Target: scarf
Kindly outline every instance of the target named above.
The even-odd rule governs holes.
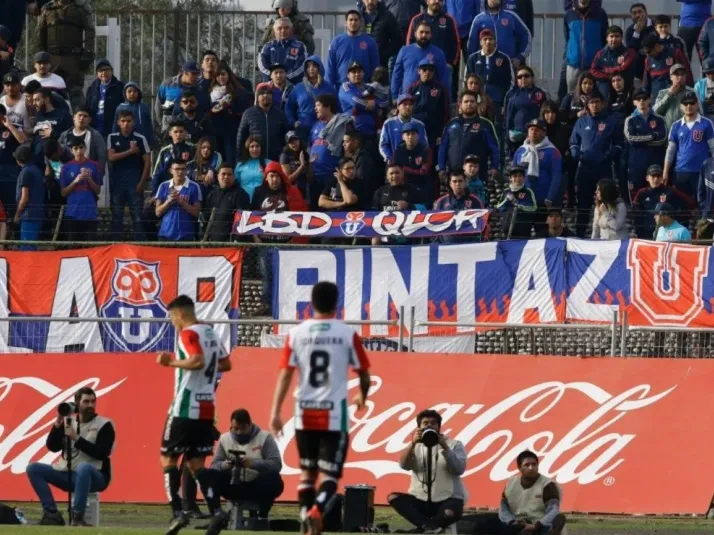
[[[525,155],[521,159],[520,163],[528,166],[526,174],[528,176],[539,177],[539,156],[538,151],[548,148],[556,148],[546,136],[541,142],[534,146],[527,138],[524,142],[522,146],[526,151]]]
[[[354,120],[351,115],[343,113],[334,115],[333,117],[322,130],[318,136],[328,142],[328,149],[333,156],[340,157],[342,153],[342,142],[344,134],[347,129],[349,124],[354,128]]]

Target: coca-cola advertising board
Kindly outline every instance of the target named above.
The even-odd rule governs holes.
[[[367,483],[377,486],[377,501],[384,503],[389,492],[407,490],[409,478],[396,463],[414,431],[416,413],[425,408],[436,408],[444,417],[442,432],[464,443],[468,459],[464,480],[469,493],[468,505],[496,507],[506,479],[516,472],[515,457],[527,447],[539,454],[541,472],[561,483],[565,510],[614,513],[702,513],[707,510],[714,492],[711,445],[714,439],[714,361],[699,360],[633,359],[386,353],[372,353],[372,391],[365,411],[351,414],[350,446],[343,484]],[[50,462],[57,456],[46,451],[44,442],[58,405],[84,384],[99,392],[98,411],[114,420],[117,434],[111,487],[101,495],[103,501],[164,502],[165,495],[158,457],[161,433],[172,390],[173,372],[156,366],[154,354],[42,354],[0,355],[0,495],[0,501],[36,500],[24,474],[28,462]],[[225,375],[218,391],[218,411],[221,429],[226,431],[231,410],[246,407],[258,425],[267,426],[280,349],[237,348],[232,355],[234,370]],[[290,402],[283,411],[287,424],[279,443],[284,458],[285,500],[295,500],[298,471]],[[349,386],[357,388],[356,377]]]

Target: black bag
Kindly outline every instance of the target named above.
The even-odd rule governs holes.
[[[0,525],[5,524],[17,525],[21,524],[16,514],[16,509],[7,505],[0,503]]]

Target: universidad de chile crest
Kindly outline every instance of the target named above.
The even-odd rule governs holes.
[[[114,272],[111,278],[111,297],[101,309],[101,316],[108,318],[127,318],[144,319],[167,318],[167,310],[160,298],[162,286],[159,270],[159,262],[147,262],[134,259],[128,260],[116,259]],[[168,322],[147,323],[127,322],[109,322],[101,324],[105,337],[105,347],[115,344],[116,347],[109,350],[132,352],[152,351],[164,337],[168,336]],[[161,347],[168,348],[170,344],[167,340]]]

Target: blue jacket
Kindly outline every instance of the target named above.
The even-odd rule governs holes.
[[[636,58],[633,66],[634,70],[635,78],[641,79],[643,74],[644,69],[645,55],[642,49],[641,43],[643,38],[649,34],[655,32],[654,25],[647,25],[642,32],[635,36],[634,28],[634,24],[630,24],[625,31],[624,38],[624,42],[627,47],[636,51]],[[652,23],[652,19],[648,19],[648,23]]]
[[[402,143],[402,127],[404,123],[398,114],[386,120],[382,127],[379,145],[379,151],[381,155],[386,162],[392,161],[394,153],[399,145]],[[410,121],[416,125],[418,133],[418,142],[427,147],[429,146],[428,140],[424,123],[418,119],[413,117]]]
[[[513,86],[506,96],[505,125],[507,131],[512,131],[527,132],[527,123],[532,120],[539,117],[541,105],[548,99],[547,93],[535,85],[527,89]]]
[[[645,187],[639,190],[634,197],[632,202],[633,212],[633,217],[638,237],[644,239],[652,239],[654,234],[655,228],[654,213],[657,204],[662,203],[670,204],[674,208],[675,212],[688,218],[690,210],[696,208],[697,202],[686,194],[681,191],[664,185],[657,188]]]
[[[533,36],[534,26],[534,15],[533,0],[503,0],[502,5],[503,9],[513,11],[519,16]],[[482,1],[482,10],[485,9],[486,0]]]
[[[606,36],[609,25],[608,16],[602,8],[593,5],[584,15],[579,11],[573,8],[565,14],[564,23],[566,46],[565,56],[568,65],[583,70],[589,69],[596,54],[606,43]]]
[[[151,189],[153,196],[157,193],[159,186],[164,182],[171,179],[169,169],[172,162],[177,156],[187,162],[193,159],[195,152],[195,146],[187,142],[182,142],[177,144],[169,144],[162,147],[157,156],[155,161],[151,179]]]
[[[596,116],[586,115],[579,118],[575,124],[570,140],[571,155],[575,161],[579,160],[585,165],[599,166],[607,163],[618,154],[622,147],[622,132],[615,117],[605,111]]]
[[[198,85],[186,85],[181,82],[181,72],[178,75],[168,79],[160,84],[157,94],[154,107],[154,116],[161,127],[162,132],[166,130],[174,112],[180,110],[179,102],[183,91],[187,89],[192,89],[196,90],[199,107],[199,114],[208,111],[210,104],[207,92]]]
[[[703,62],[708,59],[714,62],[714,17],[713,17],[706,20],[699,35],[697,42],[700,58]]]
[[[703,163],[701,167],[697,188],[697,199],[703,218],[710,217],[714,206],[714,158],[707,158]]]
[[[445,9],[456,21],[459,33],[461,39],[467,38],[472,22],[481,9],[481,0],[446,0],[445,5]]]
[[[706,20],[711,16],[711,12],[712,0],[675,0],[682,3],[679,26],[693,28],[702,26]]]
[[[285,40],[273,40],[267,43],[263,48],[258,58],[258,67],[262,75],[264,81],[270,81],[270,66],[277,63],[281,64],[285,67],[287,79],[294,84],[298,83],[302,80],[304,71],[304,63],[307,56],[307,50],[305,44],[293,37]]]
[[[336,94],[341,83],[348,81],[348,67],[351,62],[356,61],[360,63],[364,70],[364,82],[370,82],[373,72],[380,64],[379,51],[375,40],[369,35],[362,33],[354,36],[344,33],[334,38],[330,45],[325,78],[329,84],[333,86]]]
[[[535,212],[537,209],[537,204],[534,192],[524,185],[522,188],[514,191],[510,187],[506,187],[502,193],[500,200],[496,207],[499,212],[504,213],[514,209],[529,212]],[[511,198],[508,197],[512,194]]]
[[[107,86],[106,85],[101,120],[99,115],[101,100],[100,90],[101,84],[98,78],[91,83],[86,92],[86,105],[89,109],[92,120],[93,127],[99,130],[105,139],[112,131],[112,123],[115,116],[115,111],[124,99],[124,83],[113,76]],[[97,127],[101,124],[101,129]]]
[[[663,165],[664,157],[667,144],[667,129],[663,118],[651,111],[648,117],[644,117],[640,112],[636,111],[625,119],[624,132],[628,156],[628,169],[640,173],[645,172],[650,165]]]
[[[339,99],[343,112],[351,114],[354,118],[355,123],[357,130],[363,134],[371,135],[376,133],[377,125],[376,120],[378,109],[388,107],[389,103],[386,99],[381,99],[375,96],[365,94],[366,88],[366,83],[360,88],[350,82],[344,82],[341,86],[339,92]],[[370,100],[375,101],[375,108],[369,112],[367,105]]]
[[[264,170],[261,166],[260,161],[256,158],[251,158],[237,164],[234,170],[234,174],[236,181],[239,185],[247,194],[252,203],[255,190],[264,182]],[[268,159],[265,159],[265,166],[272,161]]]
[[[515,76],[512,64],[509,57],[504,53],[497,49],[491,56],[487,56],[480,50],[469,56],[466,67],[466,72],[478,74],[485,85],[485,89],[488,95],[497,107],[502,106],[505,100],[506,95],[509,90],[515,83]]]
[[[394,65],[391,82],[391,92],[392,98],[396,101],[399,95],[406,92],[410,85],[419,79],[418,70],[418,66],[420,61],[425,58],[430,59],[435,66],[436,70],[435,76],[441,83],[446,90],[450,90],[450,79],[446,61],[443,51],[431,43],[426,47],[422,48],[416,42],[401,48]]]
[[[489,169],[500,169],[500,149],[494,126],[488,119],[479,116],[467,119],[462,116],[458,116],[450,121],[444,129],[439,147],[438,158],[438,171],[446,171],[461,168],[466,155],[474,154],[480,157],[479,176],[484,183],[486,183]]]
[[[502,9],[495,15],[488,12],[480,13],[473,21],[468,39],[467,51],[470,55],[480,49],[479,33],[484,29],[489,29],[495,33],[498,49],[512,59],[517,58],[523,61],[528,57],[531,51],[532,36],[526,25],[515,12]]]
[[[700,173],[702,163],[708,158],[714,155],[714,125],[711,120],[700,115],[691,129],[685,124],[685,117],[673,123],[669,133],[668,146],[665,158],[665,163],[674,163],[674,170],[679,172]]]
[[[538,205],[543,205],[545,200],[551,201],[554,205],[559,206],[562,196],[561,186],[562,178],[562,157],[555,145],[538,150],[539,161],[538,176],[533,176],[527,175],[525,186],[534,192]],[[516,151],[513,158],[514,163],[521,165],[527,170],[529,166],[522,160],[528,151],[524,146],[520,146]]]
[[[135,104],[130,103],[126,100],[117,107],[114,116],[111,133],[117,133],[119,130],[117,122],[117,116],[119,111],[127,110],[131,111],[134,116],[134,130],[143,135],[147,140],[150,147],[154,142],[154,135],[151,117],[151,113],[148,106],[141,101],[142,97],[142,93],[137,83],[130,81],[125,84],[124,89],[124,95],[126,95],[126,88],[133,87],[138,91],[139,99]]]
[[[641,87],[655,97],[656,97],[662,89],[668,89],[671,85],[671,83],[669,71],[672,65],[679,63],[686,67],[689,65],[686,54],[681,49],[669,47],[671,48],[664,48],[657,58],[649,54],[645,59],[645,69]],[[686,85],[690,87],[694,86],[691,70],[687,67],[687,74]]]
[[[469,187],[465,190],[464,195],[458,198],[454,194],[450,188],[447,194],[440,197],[434,202],[434,210],[439,211],[446,211],[451,210],[460,211],[470,209],[484,209],[485,205],[483,200],[474,190],[474,182],[482,182],[477,177],[470,182]],[[433,241],[441,243],[465,243],[479,241],[485,238],[480,234],[468,234],[466,235],[440,235]]]
[[[615,74],[621,74],[625,81],[625,88],[631,87],[634,77],[634,65],[637,55],[635,51],[627,47],[623,44],[620,48],[613,49],[608,46],[604,47],[597,52],[592,62],[590,69],[591,74],[597,79],[597,88],[607,103],[609,101],[610,91],[610,79]]]
[[[700,103],[700,112],[704,115],[710,118],[714,117],[714,104],[711,99],[712,98],[707,99],[707,79],[706,77],[696,82],[694,89],[696,93]]]
[[[459,32],[456,22],[453,17],[444,11],[439,12],[436,16],[432,16],[425,11],[414,16],[410,24],[406,42],[410,44],[415,41],[415,33],[418,26],[421,22],[425,22],[431,27],[432,33],[432,44],[440,48],[444,53],[447,63],[454,66],[458,66],[460,59],[461,46]]]
[[[420,79],[411,84],[406,92],[414,97],[413,117],[421,121],[425,126],[427,139],[431,140],[433,146],[440,137],[444,127],[448,121],[451,113],[450,103],[448,97],[448,93],[438,80],[433,78],[428,82],[422,83]]]
[[[317,119],[315,111],[315,97],[324,94],[331,94],[337,96],[332,85],[324,80],[325,70],[323,65],[319,56],[314,55],[309,57],[306,62],[313,62],[318,68],[318,70],[323,79],[320,84],[316,87],[309,83],[306,77],[300,82],[295,85],[289,97],[285,107],[285,111],[290,129],[295,128],[300,138],[306,141],[313,124]],[[299,126],[294,126],[299,122]]]

